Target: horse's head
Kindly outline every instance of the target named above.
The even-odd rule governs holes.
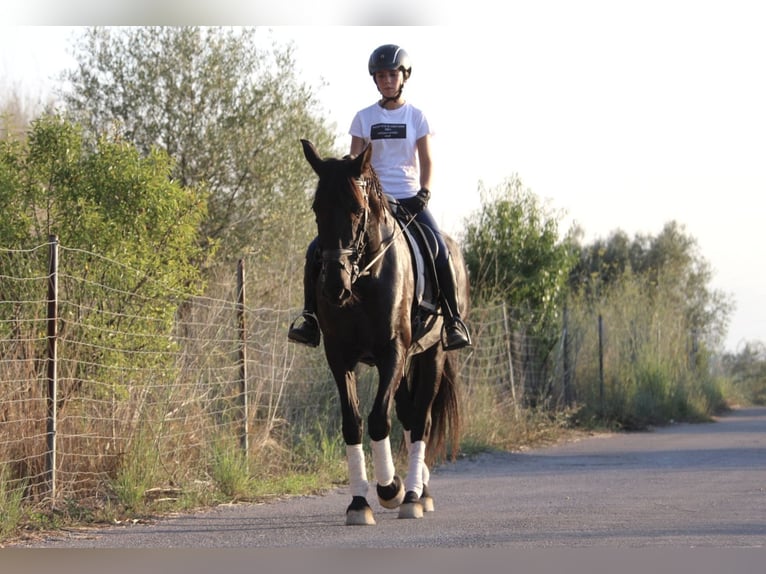
[[[352,286],[359,274],[359,264],[368,240],[366,230],[371,214],[370,192],[367,188],[371,181],[370,161],[372,148],[368,146],[356,157],[347,156],[341,159],[321,158],[313,144],[307,140],[301,140],[305,157],[319,177],[312,207],[315,213],[322,259],[322,294],[332,303],[342,305],[350,300],[352,295]]]

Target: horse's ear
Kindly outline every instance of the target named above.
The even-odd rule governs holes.
[[[304,155],[314,170],[319,176],[320,173],[320,169],[323,162],[318,153],[313,143],[305,139],[300,139],[301,143],[303,147]]]
[[[357,177],[361,177],[368,169],[370,165],[372,153],[372,145],[368,144],[357,157],[353,159],[354,170],[356,173]]]

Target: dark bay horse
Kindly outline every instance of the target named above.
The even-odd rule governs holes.
[[[399,508],[399,518],[420,518],[434,507],[429,491],[429,465],[446,453],[449,442],[453,458],[459,447],[460,418],[455,351],[444,351],[441,344],[442,317],[432,312],[430,331],[414,335],[413,321],[418,310],[415,293],[415,264],[401,225],[396,220],[370,163],[372,147],[368,146],[358,157],[321,158],[311,141],[301,140],[305,157],[319,177],[312,207],[316,216],[321,266],[316,284],[317,316],[324,342],[325,355],[339,391],[343,436],[346,444],[352,500],[346,511],[346,524],[376,524],[367,500],[368,484],[363,446],[363,426],[356,386],[356,369],[360,362],[377,367],[378,388],[367,419],[378,500],[384,508]],[[405,443],[408,449],[408,468],[404,483],[395,472],[390,443],[392,400],[405,433]],[[445,236],[455,269],[462,316],[467,316],[469,289],[467,274],[461,251],[452,238]]]

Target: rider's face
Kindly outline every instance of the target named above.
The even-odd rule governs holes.
[[[400,70],[383,70],[375,73],[374,78],[380,92],[385,96],[391,97],[395,95],[401,87],[403,83],[403,72]]]

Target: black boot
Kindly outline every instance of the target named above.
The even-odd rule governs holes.
[[[445,264],[436,265],[441,295],[441,304],[444,320],[444,325],[442,335],[442,345],[445,350],[453,350],[471,346],[471,338],[467,327],[460,317],[458,309],[456,287],[456,280],[449,258]]]
[[[316,316],[308,310],[304,310],[301,316],[292,323],[288,332],[288,339],[293,342],[306,345],[312,347],[317,347],[320,342],[320,332]],[[299,325],[295,327],[295,323],[301,319],[304,321]]]
[[[320,331],[316,314],[316,283],[320,265],[315,248],[316,240],[308,248],[304,272],[304,310],[300,317],[296,318],[291,325],[288,332],[288,340],[316,348],[320,342]],[[296,324],[299,320],[303,320],[297,327]]]

